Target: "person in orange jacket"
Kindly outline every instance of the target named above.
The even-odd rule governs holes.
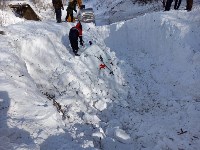
[[[79,10],[81,8],[82,4],[82,0],[77,0]]]
[[[69,1],[67,9],[66,8],[67,12],[66,21],[73,22],[74,22],[73,11],[77,12],[76,8],[77,0],[71,0],[73,1]]]
[[[79,56],[79,54],[77,54],[79,48],[78,45],[78,37],[80,40],[80,45],[83,46],[82,30],[82,26],[80,22],[79,22],[75,25],[77,26],[72,27],[69,32],[69,38],[71,46],[73,51],[76,56]]]

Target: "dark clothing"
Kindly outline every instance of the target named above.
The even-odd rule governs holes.
[[[67,12],[66,21],[72,22],[73,22],[73,13],[71,13],[71,14]],[[71,20],[69,21],[69,19],[68,21],[69,15]]]
[[[62,0],[52,0],[53,5],[55,9],[59,9],[63,8]]]
[[[169,11],[171,7],[171,5],[173,1],[174,0],[167,0],[165,7],[165,11]]]
[[[177,10],[178,10],[182,1],[183,0],[175,0],[175,2],[174,9]]]
[[[187,2],[186,9],[187,11],[191,11],[193,3],[193,0],[186,0]],[[169,11],[172,3],[174,1],[172,0],[167,0],[165,7],[165,11]],[[183,0],[175,0],[174,10],[175,9],[176,11],[179,7],[182,1]]]
[[[83,45],[82,34],[82,26],[79,22],[76,26],[71,28],[69,32],[69,38],[72,49],[75,54],[77,54],[79,48],[78,45],[78,37],[80,40],[80,44]]]
[[[192,10],[193,0],[187,0],[186,10],[189,11],[191,11]]]
[[[73,13],[73,10],[76,11],[76,6],[77,2],[75,1],[70,2],[68,3],[67,12],[71,13],[69,14]]]
[[[65,9],[63,7],[62,0],[52,0],[53,5],[55,10],[57,23],[60,23],[61,22],[61,18],[62,12],[61,14],[61,9]]]
[[[77,1],[75,0],[73,1],[68,3],[67,12],[66,20],[67,22],[69,15],[71,18],[71,22],[73,22],[73,11],[77,12],[76,7]]]
[[[55,9],[56,17],[57,23],[60,23],[61,21],[61,9]]]
[[[78,40],[79,34],[78,30],[74,27],[70,29],[69,36],[70,43],[74,53],[77,53],[79,48],[78,47]]]
[[[164,0],[162,1],[163,7],[164,8],[165,8],[166,2],[166,0]]]

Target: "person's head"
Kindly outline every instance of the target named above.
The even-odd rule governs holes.
[[[82,26],[80,22],[79,22],[76,24],[76,28],[78,28],[82,30]]]

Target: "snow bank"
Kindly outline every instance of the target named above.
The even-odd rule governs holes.
[[[200,89],[199,70],[200,72],[199,63],[196,58],[199,58],[199,33],[200,29],[198,24],[200,17],[196,15],[199,9],[195,9],[189,13],[185,11],[174,11],[159,13],[148,14],[142,17],[124,22],[112,24],[111,26],[103,27],[99,27],[99,31],[104,31],[101,36],[105,38],[106,45],[112,50],[116,52],[116,56],[121,60],[123,60],[119,65],[123,71],[127,82],[130,88],[127,101],[129,105],[128,104],[129,113],[122,114],[117,117],[121,118],[121,125],[133,138],[136,149],[140,149],[142,147],[149,149],[175,149],[180,148],[193,149],[197,149],[199,144],[198,139],[194,139],[193,136],[196,135],[200,128],[196,125],[200,121],[197,117],[199,114],[199,93]],[[182,129],[187,132],[184,137],[178,134]],[[119,109],[113,107],[113,109]]]
[[[92,23],[88,25],[84,24],[84,35],[85,47],[80,47],[81,56],[78,58],[73,56],[72,51],[69,45],[68,34],[69,30],[74,24],[58,24],[51,21],[45,22],[26,21],[22,24],[11,25],[6,28],[6,35],[2,39],[6,37],[4,45],[9,51],[11,55],[11,59],[6,59],[7,55],[6,49],[1,48],[2,68],[7,74],[9,70],[11,75],[6,85],[10,85],[14,81],[18,87],[22,87],[22,91],[18,90],[14,96],[16,100],[12,100],[12,103],[16,103],[14,108],[9,110],[16,110],[17,115],[25,113],[22,117],[18,116],[20,120],[24,120],[25,124],[22,128],[26,128],[31,135],[28,136],[32,143],[36,143],[40,145],[42,149],[57,149],[59,145],[50,144],[51,139],[60,140],[61,137],[67,134],[71,137],[76,138],[82,147],[94,147],[92,133],[99,131],[99,117],[98,110],[106,109],[107,103],[111,103],[119,100],[115,98],[120,96],[120,94],[126,93],[123,89],[124,80],[120,74],[120,70],[117,64],[117,60],[114,54],[107,48],[103,44],[101,40],[95,40],[100,38],[95,31],[95,27]],[[49,100],[50,97],[55,99],[63,107],[67,119],[63,121],[56,109]],[[100,70],[99,65],[105,62],[108,68]],[[5,60],[11,62],[10,70],[6,69],[7,66]],[[70,131],[71,126],[78,126],[76,131]],[[4,113],[11,118],[15,117],[13,113]],[[9,120],[5,118],[4,121],[7,128],[9,125]],[[35,116],[34,125],[30,124],[29,118],[32,120]],[[10,91],[15,88],[11,86],[4,91]],[[17,122],[10,122],[10,126],[16,126]],[[81,136],[87,136],[84,138],[77,138],[79,131]],[[110,74],[111,70],[108,69],[113,69],[114,75]],[[26,138],[26,134],[21,131],[22,135]],[[63,150],[69,146],[64,144]],[[93,42],[92,46],[89,45],[89,41]],[[98,58],[103,57],[103,62]],[[5,74],[2,74],[2,78],[5,78]],[[10,46],[9,41],[13,41]],[[22,93],[26,96],[22,98]],[[31,107],[35,111],[30,111]],[[16,137],[13,142],[17,142]],[[30,101],[27,104],[27,98]],[[10,135],[4,134],[5,137]],[[104,109],[100,107],[104,105]],[[12,130],[8,128],[10,132]]]

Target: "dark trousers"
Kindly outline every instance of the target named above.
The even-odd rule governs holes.
[[[72,39],[70,39],[70,43],[73,51],[75,53],[77,53],[79,48],[78,45],[78,40]]]
[[[61,9],[55,9],[56,17],[57,22],[60,23],[61,21]]]
[[[177,10],[178,10],[182,1],[183,0],[175,0],[175,2],[174,9]]]
[[[172,0],[167,0],[165,7],[165,11],[169,11],[172,3],[174,1]]]
[[[67,11],[66,22],[69,16],[71,17],[71,22],[73,22],[73,13],[68,13]],[[70,21],[69,20],[69,22],[70,22]]]
[[[193,0],[187,0],[186,10],[187,9],[189,11],[191,11],[192,10]]]

